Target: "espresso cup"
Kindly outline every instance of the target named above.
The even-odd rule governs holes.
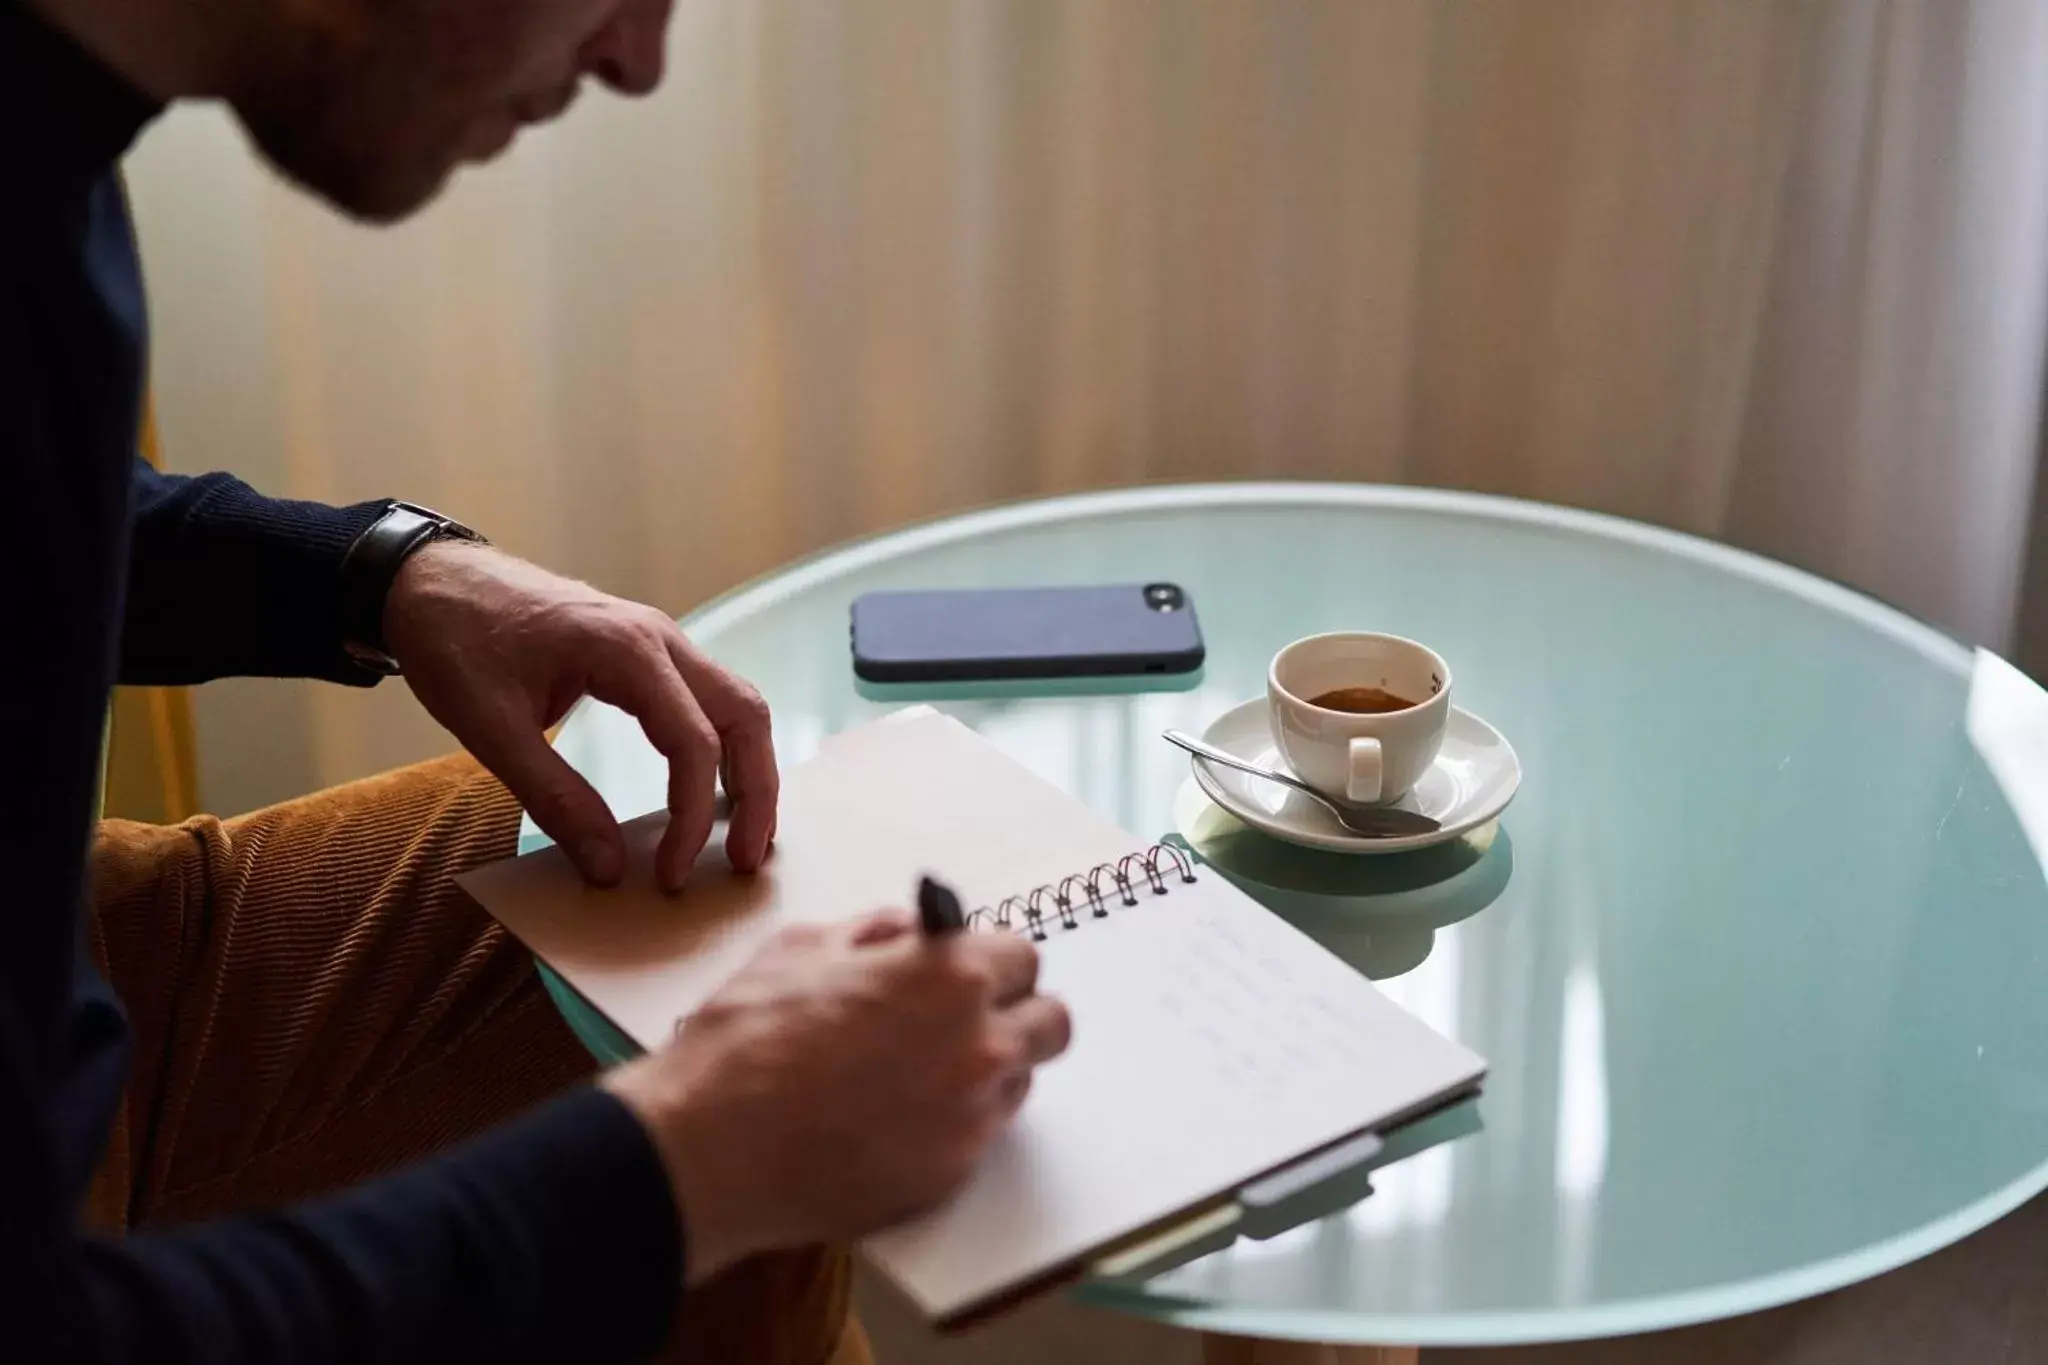
[[[1451,674],[1441,657],[1423,645],[1399,636],[1349,631],[1308,637],[1286,646],[1272,660],[1267,678],[1271,729],[1280,752],[1297,777],[1330,796],[1355,803],[1389,803],[1405,795],[1428,770],[1441,748],[1450,713]],[[1352,704],[1401,705],[1399,709],[1371,710],[1342,709],[1318,701]]]

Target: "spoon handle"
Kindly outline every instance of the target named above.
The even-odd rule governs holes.
[[[1294,788],[1320,800],[1324,799],[1320,793],[1293,775],[1260,766],[1207,743],[1183,731],[1169,729],[1162,735],[1167,741],[1204,759]]]

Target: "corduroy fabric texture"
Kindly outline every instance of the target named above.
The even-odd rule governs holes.
[[[332,1190],[455,1142],[586,1077],[594,1067],[542,989],[528,953],[452,884],[456,873],[515,851],[520,809],[503,787],[465,756],[400,770],[229,821],[204,816],[173,827],[103,821],[92,854],[93,952],[129,1010],[136,1053],[122,1112],[90,1193],[88,1221],[112,1233],[286,1202]],[[755,1258],[687,1295],[665,1359],[755,1365],[863,1365],[869,1353],[848,1312],[849,1270],[844,1252],[821,1250]]]

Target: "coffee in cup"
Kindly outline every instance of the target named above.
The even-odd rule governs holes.
[[[1311,705],[1324,709],[1357,714],[1377,714],[1406,710],[1417,703],[1377,687],[1365,686],[1353,686],[1334,689],[1310,699]]]
[[[1268,698],[1273,737],[1289,767],[1306,782],[1336,799],[1365,804],[1393,802],[1408,792],[1430,767],[1440,749],[1449,718],[1451,677],[1442,657],[1417,642],[1383,633],[1347,632],[1307,637],[1280,650],[1269,667]]]

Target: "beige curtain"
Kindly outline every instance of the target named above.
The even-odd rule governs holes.
[[[178,467],[227,465],[279,492],[342,499],[390,492],[448,506],[524,553],[678,610],[797,553],[906,519],[1022,495],[1138,481],[1258,476],[1393,480],[1489,489],[1592,506],[1725,537],[1856,582],[1977,640],[2003,644],[2011,625],[2032,460],[2048,282],[2048,4],[2005,0],[679,0],[665,90],[640,106],[597,96],[403,229],[372,233],[337,221],[264,176],[218,113],[181,110],[151,133],[131,164],[157,321],[155,366],[168,445]],[[200,696],[204,795],[230,808],[402,760],[444,744],[404,695],[234,684]]]

